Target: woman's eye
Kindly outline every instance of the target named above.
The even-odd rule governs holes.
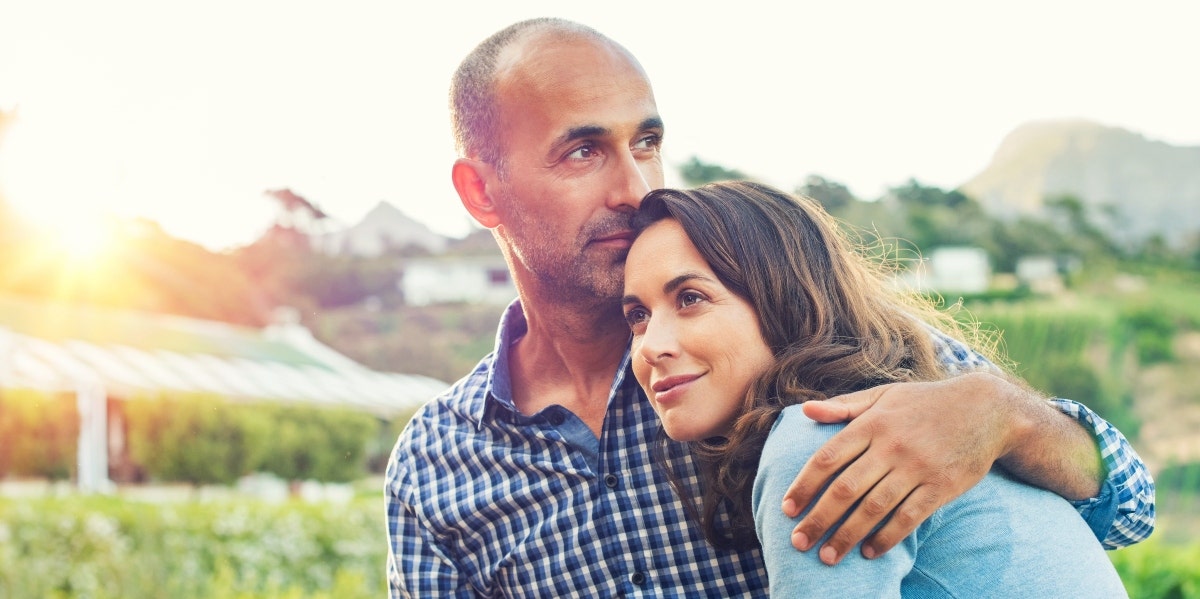
[[[632,308],[625,312],[625,319],[630,328],[636,332],[637,327],[645,323],[648,319],[649,315],[643,308]]]
[[[687,307],[704,301],[705,297],[695,291],[685,291],[680,294],[679,299],[679,303],[680,307]]]

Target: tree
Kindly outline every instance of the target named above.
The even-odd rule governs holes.
[[[704,162],[693,156],[680,167],[680,175],[688,186],[697,186],[713,182],[732,180],[742,180],[750,178],[745,173],[715,164]]]
[[[826,179],[820,175],[812,174],[807,177],[802,185],[796,188],[796,194],[811,198],[821,204],[831,214],[841,213],[852,203],[858,201],[845,185]]]
[[[305,198],[286,188],[269,190],[264,193],[279,202],[282,211],[277,222],[280,226],[297,230],[309,234],[320,233],[324,224],[330,217],[323,210]]]

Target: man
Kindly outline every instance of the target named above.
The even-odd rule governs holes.
[[[502,316],[495,350],[471,373],[416,414],[398,441],[388,469],[385,491],[390,534],[389,585],[392,596],[766,596],[767,582],[759,551],[720,551],[708,545],[689,519],[661,469],[661,460],[687,469],[688,455],[653,456],[650,450],[658,427],[655,415],[627,369],[629,331],[620,310],[624,259],[630,243],[629,217],[647,192],[664,184],[660,148],[664,131],[649,82],[636,60],[621,46],[585,26],[540,18],[511,26],[487,39],[460,64],[452,86],[454,121],[461,157],[452,168],[452,180],[464,206],[480,224],[492,230],[506,257],[520,297]],[[796,515],[835,474],[829,489],[797,526],[792,541],[803,551],[820,545],[819,558],[833,565],[891,514],[860,549],[868,558],[886,551],[940,506],[974,484],[997,461],[1022,479],[1076,500],[1081,514],[1108,545],[1127,544],[1148,536],[1153,520],[1153,488],[1143,466],[1121,436],[1077,403],[1058,402],[1074,421],[1041,398],[990,374],[971,374],[940,383],[888,386],[814,405],[807,412],[820,421],[854,420],[801,473],[780,509]],[[947,366],[968,369],[976,359],[962,347],[947,343]],[[1096,457],[1096,441],[1077,421],[1092,429],[1104,448],[1104,463]],[[861,499],[845,522],[831,526]]]

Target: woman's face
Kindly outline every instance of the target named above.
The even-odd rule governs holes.
[[[632,331],[632,361],[634,373],[671,438],[685,442],[725,434],[740,410],[745,393],[752,381],[769,367],[774,358],[761,333],[760,324],[752,305],[723,286],[676,220],[665,219],[648,226],[634,242],[626,259],[623,309]]]

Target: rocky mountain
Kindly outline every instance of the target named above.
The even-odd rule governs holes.
[[[431,230],[424,224],[413,219],[387,201],[381,201],[356,224],[345,229],[316,237],[313,241],[315,246],[328,254],[349,253],[362,256],[378,256],[388,250],[414,246],[422,248],[431,253],[442,253],[451,240]]]
[[[1174,146],[1127,130],[1079,120],[1033,122],[1019,127],[1004,139],[987,168],[960,187],[961,191],[977,199],[992,213],[1003,216],[1041,213],[1047,198],[1065,194],[1075,195],[1088,207],[1093,219],[1120,240],[1134,242],[1158,233],[1174,246],[1200,235],[1200,146]]]

